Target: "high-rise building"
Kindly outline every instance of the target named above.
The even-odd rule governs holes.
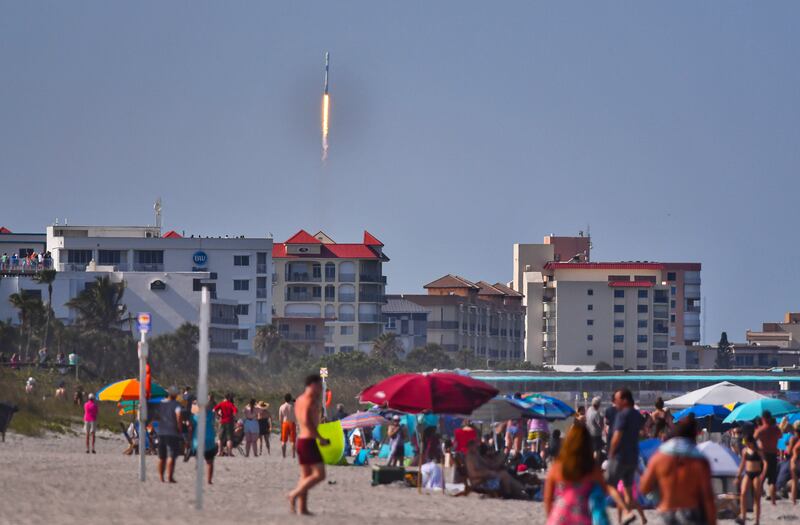
[[[324,352],[347,352],[355,350],[371,351],[373,341],[384,331],[381,307],[386,301],[385,292],[386,278],[383,274],[383,263],[390,261],[383,251],[383,243],[365,230],[362,243],[337,243],[322,231],[313,236],[303,229],[284,242],[275,244],[272,254],[275,265],[273,280],[274,315],[276,324],[303,324],[305,319],[324,319],[325,333]],[[318,334],[314,333],[315,342],[318,346]]]
[[[588,237],[550,237],[542,244],[514,244],[514,288],[524,294],[527,308],[525,354],[528,361],[550,365],[591,365],[604,362],[616,369],[659,369],[682,368],[697,361],[695,345],[700,342],[700,263],[661,263],[645,261],[625,262],[589,262],[591,243]]]

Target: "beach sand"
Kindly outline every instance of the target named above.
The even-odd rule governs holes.
[[[147,482],[138,481],[138,456],[122,456],[123,440],[106,433],[97,441],[97,455],[85,454],[82,436],[52,436],[45,438],[30,438],[9,434],[5,443],[0,443],[0,524],[80,525],[149,523],[196,524],[333,523],[364,524],[381,523],[435,523],[528,525],[546,523],[542,503],[483,499],[475,494],[457,498],[436,494],[419,496],[415,490],[396,486],[371,487],[371,469],[358,467],[336,467],[328,469],[328,480],[313,491],[310,506],[317,515],[314,519],[289,516],[285,495],[296,484],[298,469],[294,461],[282,458],[274,438],[272,456],[217,458],[214,485],[205,490],[205,511],[194,510],[195,459],[185,464],[180,458],[176,471],[177,485],[162,484],[157,477],[155,456],[148,456]],[[762,523],[785,523],[798,520],[795,509],[787,502],[780,502],[776,508],[766,504]]]

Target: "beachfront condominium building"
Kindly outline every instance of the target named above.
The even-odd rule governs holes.
[[[416,303],[397,296],[387,296],[387,302],[383,305],[382,312],[385,333],[393,333],[400,344],[404,356],[414,349],[424,347],[427,343],[428,317],[431,310]]]
[[[53,286],[53,302],[55,315],[66,322],[74,321],[76,314],[63,305],[100,277],[107,276],[114,282],[124,282],[126,286],[123,298],[129,313],[150,312],[152,321],[152,334],[156,335],[173,331],[185,322],[198,324],[201,289],[206,286],[211,293],[212,311],[210,332],[212,351],[246,354],[252,353],[256,326],[271,323],[271,289],[267,281],[272,272],[272,240],[268,238],[220,237],[185,237],[172,230],[162,236],[160,227],[142,226],[81,226],[51,225],[47,229],[45,246],[52,256],[52,267],[58,272]],[[34,283],[31,270],[20,269],[0,281],[0,294],[6,296],[16,292],[41,295],[46,286]],[[6,301],[0,301],[0,316],[6,317],[9,312],[4,311]]]
[[[417,304],[428,311],[427,342],[440,345],[445,350],[452,353],[463,351],[472,353],[480,359],[518,361],[523,358],[524,323],[525,315],[521,294],[501,283],[491,284],[483,281],[473,282],[459,276],[448,274],[423,286],[428,292],[424,295],[405,294],[391,298],[402,299]]]
[[[701,267],[700,263],[616,262],[591,262],[590,257],[591,242],[589,237],[560,237],[548,236],[543,244],[514,244],[514,289],[524,294],[527,310],[525,352],[527,361],[548,365],[591,365],[604,362],[616,369],[661,369],[684,368],[697,363],[700,337],[700,277]]]
[[[371,351],[373,341],[383,332],[381,308],[385,301],[386,278],[383,274],[383,263],[390,261],[383,252],[383,244],[366,230],[360,243],[336,243],[328,235],[321,231],[314,235],[302,230],[283,242],[274,244],[272,253],[275,269],[272,278],[275,324],[303,326],[302,334],[306,334],[305,319],[324,319],[325,333],[307,331],[311,339],[294,341],[299,344],[317,345],[323,336],[325,353],[358,351]]]
[[[800,349],[800,312],[786,312],[783,322],[763,322],[761,331],[747,330],[746,337],[748,344],[757,345],[774,345],[782,348],[793,349]]]

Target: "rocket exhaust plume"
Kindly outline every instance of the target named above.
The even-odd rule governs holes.
[[[321,130],[322,136],[322,160],[323,162],[327,160],[329,146],[328,142],[329,122],[330,101],[329,92],[329,53],[325,52],[325,63],[324,86],[322,101],[322,126]]]

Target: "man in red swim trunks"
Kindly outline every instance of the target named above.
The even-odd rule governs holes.
[[[329,444],[329,440],[323,438],[318,434],[317,427],[319,423],[321,408],[322,378],[315,374],[307,377],[305,381],[305,391],[295,400],[295,412],[296,420],[300,430],[297,440],[297,454],[301,472],[298,484],[288,495],[292,512],[296,514],[298,499],[300,503],[300,514],[311,515],[308,509],[308,492],[316,485],[325,480],[325,469],[322,457],[317,444],[317,438],[322,446]]]

